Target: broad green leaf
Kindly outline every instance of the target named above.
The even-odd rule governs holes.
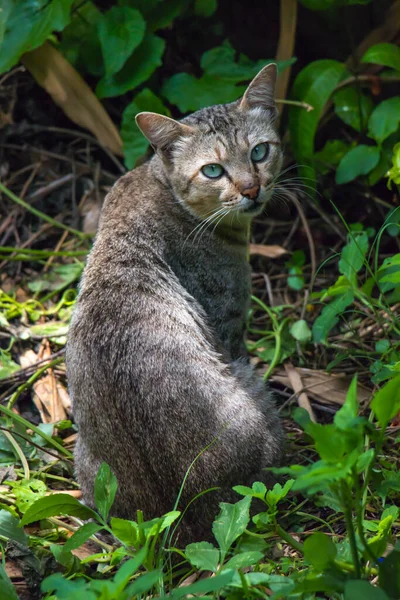
[[[14,586],[8,576],[5,570],[0,563],[0,580],[1,596],[2,600],[19,600],[19,597]]]
[[[398,130],[400,123],[400,96],[396,96],[383,101],[375,108],[370,117],[368,127],[368,135],[375,140],[379,145],[390,135]]]
[[[17,371],[22,367],[13,361],[11,357],[10,353],[4,350],[0,349],[0,380],[8,377]]]
[[[121,135],[123,142],[123,147],[125,158],[125,164],[130,169],[134,167],[137,159],[144,155],[148,147],[149,143],[137,126],[135,120],[135,116],[142,111],[147,111],[165,115],[169,115],[169,110],[166,108],[161,99],[156,96],[149,88],[145,88],[140,93],[136,95],[133,101],[127,107],[124,111],[122,116]]]
[[[289,109],[289,127],[293,151],[298,162],[310,164],[314,154],[314,140],[320,118],[324,107],[338,83],[346,73],[346,68],[344,64],[334,60],[326,59],[313,62],[301,71],[294,82],[291,95],[292,99],[307,103],[314,108],[308,112],[303,108],[294,106]]]
[[[156,35],[150,34],[146,34],[142,42],[128,59],[121,70],[109,77],[105,77],[100,80],[96,88],[96,93],[100,98],[117,96],[135,88],[149,78],[158,66],[162,65],[162,58],[165,47],[165,41]]]
[[[370,406],[374,412],[378,421],[382,428],[386,428],[388,424],[400,410],[400,375],[398,375],[386,383],[375,395]]]
[[[127,587],[126,592],[126,597],[129,598],[140,597],[144,594],[150,590],[158,583],[163,580],[163,575],[162,571],[156,570],[145,573],[137,578],[132,584]],[[121,593],[124,588],[122,588],[119,593]]]
[[[245,530],[250,520],[249,509],[251,502],[251,496],[246,496],[236,504],[221,503],[221,512],[213,523],[212,530],[222,552],[224,554],[229,550],[233,543]]]
[[[92,536],[102,529],[102,526],[98,524],[93,522],[89,522],[81,526],[66,542],[63,547],[64,552],[69,552],[80,547],[82,545]]]
[[[152,536],[159,534],[167,528],[178,519],[181,513],[180,511],[171,511],[161,517],[152,519],[152,520],[139,524],[139,530],[142,530],[145,534],[146,538]]]
[[[385,66],[390,67],[400,72],[400,48],[394,44],[386,43],[381,43],[373,46],[368,49],[362,58],[362,62],[369,63],[373,63]]]
[[[275,484],[272,489],[268,490],[265,499],[267,503],[271,508],[275,508],[279,502],[285,498],[291,489],[294,482],[295,481],[291,479],[285,482],[284,486],[278,483]]]
[[[370,465],[372,461],[374,458],[374,450],[375,449],[371,448],[361,454],[360,454],[357,460],[356,467],[357,473],[361,473],[367,469]]]
[[[336,174],[336,183],[343,184],[350,182],[362,175],[366,175],[376,167],[379,161],[380,153],[378,146],[369,146],[362,144],[352,149],[341,159]]]
[[[396,548],[386,556],[383,559],[379,566],[379,586],[388,594],[390,598],[400,598],[400,548]]]
[[[237,569],[247,567],[255,564],[263,559],[263,553],[258,551],[246,551],[248,552],[243,552],[235,555],[224,565],[224,569]]]
[[[304,545],[304,555],[308,562],[312,564],[317,571],[322,572],[332,563],[336,556],[337,552],[337,548],[331,539],[325,534],[317,532],[306,538]]]
[[[142,41],[144,36],[146,25],[145,21],[139,11],[128,7],[115,6],[103,14],[98,24],[98,33],[101,44],[102,51],[105,68],[105,76],[109,77],[120,70],[133,51]]]
[[[203,17],[209,17],[213,15],[217,8],[217,0],[195,0],[194,10],[196,15]]]
[[[134,547],[137,543],[139,532],[139,528],[137,523],[133,521],[112,517],[111,520],[111,527],[112,531],[116,538],[126,545]]]
[[[314,158],[316,162],[316,169],[324,175],[338,165],[343,156],[349,151],[349,145],[341,140],[337,139],[328,140],[322,150],[314,154]]]
[[[233,490],[240,494],[244,496],[249,496],[259,498],[264,500],[267,492],[267,489],[264,483],[260,482],[253,482],[252,488],[245,486],[240,485],[233,488]]]
[[[0,509],[0,536],[16,541],[25,546],[29,545],[28,544],[28,538],[24,531],[19,526],[19,520],[6,510]]]
[[[291,326],[290,331],[291,335],[297,340],[301,342],[305,342],[310,340],[312,336],[311,330],[309,328],[307,323],[304,319],[300,319],[302,320],[297,321]]]
[[[28,508],[21,521],[21,525],[26,525],[49,517],[62,515],[73,516],[84,519],[97,518],[97,516],[95,512],[81,503],[76,499],[68,494],[60,493],[45,497],[38,500]]]
[[[346,431],[348,427],[352,427],[354,420],[357,416],[359,407],[357,397],[357,375],[355,375],[352,380],[347,393],[345,402],[344,404],[335,415],[334,420],[336,427],[342,431]]]
[[[41,323],[33,325],[29,328],[30,335],[37,338],[44,337],[62,337],[67,335],[69,327],[66,323],[58,321],[49,321],[45,323]]]
[[[15,497],[15,505],[21,513],[25,513],[31,505],[33,505],[39,498],[43,498],[46,494],[47,490],[46,484],[40,480],[31,478],[29,479],[23,479],[15,481],[11,481],[8,485],[12,488],[13,493]]]
[[[346,583],[344,593],[344,600],[389,600],[389,598],[383,590],[373,586],[368,581],[362,580],[351,580]]]
[[[178,73],[167,80],[162,89],[162,93],[169,102],[177,106],[182,113],[186,113],[190,111],[195,111],[209,105],[232,102],[241,96],[245,92],[246,86],[237,86],[233,83],[212,77],[206,74],[199,79],[186,73]]]
[[[368,541],[368,546],[372,552],[375,556],[380,557],[384,554],[388,543],[391,532],[394,519],[392,514],[388,514],[386,517],[381,519],[378,526],[378,532],[373,538]]]
[[[70,19],[70,11],[73,0],[30,0],[5,0],[1,4],[2,15],[0,29],[0,73],[7,71],[18,62],[21,55],[34,49],[43,44],[53,31],[61,31],[68,23]]]
[[[201,597],[209,597],[203,595],[212,592],[221,590],[226,586],[230,584],[234,576],[235,572],[232,568],[219,575],[201,580],[187,586],[176,588],[170,593],[171,600],[177,600],[188,595],[201,594]]]
[[[101,77],[104,73],[104,65],[102,57],[101,47],[97,28],[98,24],[102,18],[102,14],[92,1],[88,0],[81,4],[73,10],[70,22],[62,33],[59,49],[68,61],[82,74],[87,72],[94,76]]]
[[[390,190],[393,182],[397,185],[400,185],[400,142],[394,146],[393,150],[392,165],[387,174],[388,180],[388,186]]]
[[[53,267],[50,271],[28,283],[29,289],[34,292],[60,290],[79,279],[83,271],[84,264],[80,262],[70,263]]]
[[[88,583],[84,578],[80,578],[73,580],[66,579],[61,573],[54,573],[43,580],[41,584],[41,590],[44,592],[56,592],[56,596],[57,600],[97,600],[98,596],[93,591],[89,591],[88,587]]]
[[[314,439],[317,452],[324,461],[336,463],[341,460],[346,450],[346,440],[342,433],[333,424],[323,425],[312,422],[308,413],[305,409],[297,408],[294,412],[294,420]]]
[[[201,570],[210,570],[208,571],[216,572],[218,568],[218,563],[220,559],[220,553],[218,549],[214,547],[214,545],[208,542],[200,542],[196,543],[193,543],[186,546],[185,553],[186,557],[193,566]]]
[[[357,274],[364,264],[367,251],[369,245],[367,232],[353,232],[348,235],[348,240],[341,253],[341,258],[338,265],[340,273],[345,276],[350,283],[355,287],[357,283]]]
[[[373,103],[370,97],[367,96],[352,87],[346,87],[336,92],[333,97],[336,115],[343,121],[357,131],[360,132],[366,129],[369,117],[373,109]]]
[[[144,17],[147,25],[148,30],[152,32],[166,27],[177,17],[182,15],[187,7],[190,5],[190,0],[119,0],[118,3],[121,6],[129,6],[139,10]]]
[[[321,313],[314,322],[312,330],[314,342],[318,343],[325,342],[328,334],[339,321],[339,317],[345,310],[349,306],[354,302],[354,296],[353,291],[349,290],[342,295],[337,296],[334,300],[324,307]]]
[[[104,520],[106,520],[114,501],[118,486],[117,479],[110,469],[109,465],[103,462],[100,467],[95,480],[94,489],[94,497],[96,506]]]

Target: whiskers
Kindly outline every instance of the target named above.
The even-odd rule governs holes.
[[[212,232],[214,232],[216,228],[223,218],[231,212],[230,208],[223,207],[218,208],[220,209],[213,209],[204,220],[201,221],[189,234],[185,240],[183,248],[193,234],[195,234],[192,240],[193,243],[195,243],[197,239],[200,244],[201,239],[204,235],[207,229],[211,228],[212,225],[214,225]]]
[[[271,199],[281,201],[289,211],[289,203],[292,199],[293,196],[300,194],[307,197],[311,200],[314,200],[313,195],[320,195],[312,184],[317,183],[314,178],[291,176],[286,176],[289,172],[300,167],[305,167],[308,165],[293,164],[282,171],[266,189],[272,193]]]

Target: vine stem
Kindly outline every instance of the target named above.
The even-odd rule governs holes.
[[[345,520],[350,544],[350,548],[353,561],[355,569],[355,575],[356,579],[361,579],[361,569],[359,559],[357,546],[354,526],[352,516],[352,506],[353,504],[351,495],[345,482],[343,482],[341,488],[342,486],[342,505],[344,512]]]
[[[277,534],[289,545],[296,550],[301,553],[304,554],[304,545],[300,542],[296,540],[293,536],[286,531],[278,524],[277,523],[275,529]]]
[[[4,193],[7,197],[17,204],[21,206],[39,218],[45,221],[54,226],[62,229],[78,237],[83,240],[88,238],[89,236],[80,231],[74,229],[62,223],[33,207],[22,199],[17,196],[12,192],[5,186],[0,182],[0,191]]]

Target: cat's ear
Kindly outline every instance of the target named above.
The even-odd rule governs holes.
[[[256,76],[249,85],[240,103],[240,108],[244,110],[259,107],[265,109],[275,109],[275,87],[277,75],[277,68],[276,64],[272,63],[263,68]]]
[[[194,130],[187,125],[178,122],[171,118],[158,114],[150,112],[140,112],[136,117],[136,122],[139,128],[155,150],[163,151],[167,151],[171,144],[179,138],[189,136],[193,134]]]

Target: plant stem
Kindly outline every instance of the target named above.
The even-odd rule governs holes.
[[[345,482],[342,482],[342,506],[344,513],[346,524],[347,531],[349,539],[350,547],[355,570],[356,579],[361,579],[361,569],[359,561],[358,551],[357,546],[355,533],[352,516],[352,497]]]
[[[280,526],[279,524],[276,524],[275,529],[276,533],[289,545],[296,550],[301,553],[304,554],[304,545],[300,542],[298,541],[281,527]]]
[[[33,207],[22,199],[17,196],[6,187],[0,182],[0,191],[4,193],[7,197],[17,204],[21,206],[36,216],[45,221],[56,227],[63,229],[80,238],[81,239],[86,239],[88,238],[87,234],[74,229],[58,221]]]

